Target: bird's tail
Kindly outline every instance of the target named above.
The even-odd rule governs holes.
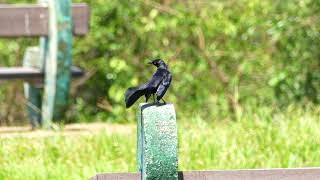
[[[134,104],[139,98],[145,94],[146,89],[145,85],[141,85],[143,86],[136,87],[132,87],[127,89],[127,91],[125,93],[125,100],[126,108],[128,108]]]

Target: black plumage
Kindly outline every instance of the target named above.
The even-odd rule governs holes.
[[[148,82],[137,87],[129,87],[125,93],[125,98],[126,108],[128,108],[134,104],[140,97],[144,95],[146,99],[146,103],[152,94],[155,101],[159,102],[162,99],[164,102],[163,97],[165,94],[170,85],[172,79],[172,75],[171,74],[168,70],[168,68],[164,61],[160,59],[156,59],[148,63],[157,67],[157,71],[156,71]]]

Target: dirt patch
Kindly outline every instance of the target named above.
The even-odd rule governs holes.
[[[134,133],[135,127],[136,126],[132,124],[128,125],[124,125],[104,123],[80,123],[78,124],[72,124],[66,125],[60,129],[58,130],[32,130],[31,127],[24,126],[14,127],[0,127],[0,138],[13,138],[20,137],[33,138],[53,136],[59,135],[66,136],[93,134],[98,133],[105,132],[109,134],[115,133],[126,134],[130,134]]]

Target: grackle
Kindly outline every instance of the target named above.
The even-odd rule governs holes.
[[[157,67],[157,71],[156,71],[148,82],[137,87],[129,87],[125,93],[125,98],[126,108],[128,108],[134,104],[140,97],[144,95],[146,99],[147,103],[152,94],[153,96],[153,100],[157,102],[159,102],[162,98],[163,102],[166,103],[163,99],[163,97],[165,94],[170,85],[172,79],[172,75],[171,74],[168,70],[168,68],[164,61],[160,59],[155,59],[148,63]]]

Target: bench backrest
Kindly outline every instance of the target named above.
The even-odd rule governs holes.
[[[41,5],[0,5],[0,37],[18,37],[25,36],[29,37],[36,36],[48,36],[48,7]],[[72,7],[73,31],[73,35],[81,36],[87,34],[88,30],[89,16],[89,9],[87,5],[82,3],[77,4],[73,4]]]

